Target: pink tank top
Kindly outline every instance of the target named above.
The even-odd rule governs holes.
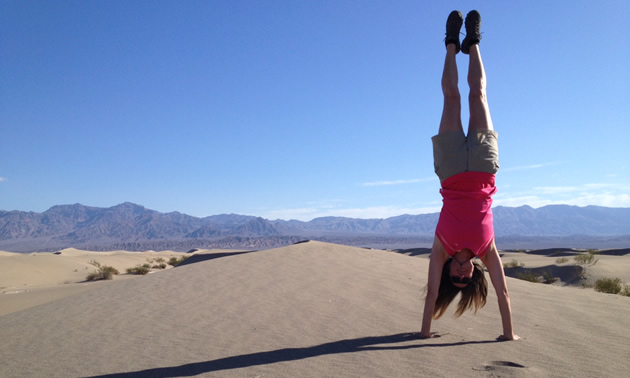
[[[436,230],[436,235],[441,241],[449,255],[453,255],[462,249],[467,248],[472,250],[473,254],[479,257],[484,256],[494,239],[493,217],[491,208],[492,202],[491,196],[496,193],[497,189],[495,185],[495,175],[490,173],[468,171],[452,176],[442,182],[441,194],[443,198],[443,205]]]

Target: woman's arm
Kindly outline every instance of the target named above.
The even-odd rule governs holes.
[[[502,320],[503,334],[499,336],[499,340],[516,340],[520,338],[514,334],[513,330],[511,305],[502,263],[495,244],[494,241],[489,250],[481,259],[488,271],[492,283],[495,289],[498,300],[499,308]]]
[[[427,288],[420,338],[429,338],[433,337],[430,331],[436,299],[437,299],[443,267],[448,257],[448,256],[444,247],[437,237],[435,237],[430,257]]]

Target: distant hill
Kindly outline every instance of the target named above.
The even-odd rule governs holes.
[[[165,250],[187,250],[193,248],[222,248],[261,249],[290,244],[305,239],[315,239],[343,244],[392,248],[430,245],[439,214],[404,215],[383,219],[360,219],[340,217],[324,217],[305,222],[293,220],[268,220],[259,217],[227,214],[199,218],[176,212],[162,213],[128,202],[108,208],[89,207],[80,204],[55,206],[42,213],[14,211],[0,211],[0,249],[14,252],[49,251],[70,247],[94,250]],[[630,246],[630,208],[612,208],[592,206],[582,207],[562,205],[552,205],[536,209],[527,206],[494,208],[496,238],[500,248],[558,247],[615,248]]]

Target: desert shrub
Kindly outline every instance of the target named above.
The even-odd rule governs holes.
[[[143,265],[138,265],[134,267],[130,268],[127,268],[126,271],[128,274],[145,275],[149,273],[150,271],[150,267],[146,266],[147,264]]]
[[[619,294],[630,297],[630,285],[626,284],[624,284],[622,289]]]
[[[512,259],[512,261],[504,264],[504,268],[510,268],[523,267],[526,265],[523,263],[519,263],[516,259]]]
[[[183,262],[190,257],[186,255],[182,255],[179,259],[175,257],[171,257],[168,262],[168,264],[172,266],[176,266]]]
[[[553,276],[550,272],[546,271],[543,274],[543,283],[548,284],[550,284],[558,280],[558,278]]]
[[[151,267],[153,269],[164,269],[168,266],[164,263],[159,263],[161,264],[156,264]]]
[[[538,283],[540,282],[539,277],[533,273],[529,271],[521,273],[519,273],[517,274],[517,278],[523,280],[531,282]]]
[[[556,259],[556,263],[559,264],[565,263],[569,261],[569,259],[565,257],[561,257],[561,258]]]
[[[113,276],[119,274],[118,270],[110,266],[103,265],[93,260],[89,262],[97,268],[97,270],[87,275],[86,278],[87,281],[102,280],[112,280]]]
[[[597,263],[598,261],[599,260],[594,257],[598,253],[594,250],[588,250],[588,252],[579,254],[574,257],[575,262],[580,265],[593,265]]]
[[[618,278],[610,279],[612,278],[603,278],[597,280],[594,287],[596,291],[605,293],[616,294],[620,293],[622,289],[621,280]]]
[[[161,257],[154,259],[155,262],[160,264],[165,262],[165,260]]]

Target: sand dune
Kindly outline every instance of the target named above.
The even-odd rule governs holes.
[[[157,252],[149,251],[140,253],[123,251],[101,252],[91,252],[70,248],[54,253],[37,253],[23,254],[0,251],[0,315],[31,307],[96,287],[102,283],[96,282],[85,282],[87,275],[97,269],[92,263],[95,262],[116,268],[121,275],[114,276],[114,280],[137,278],[140,276],[125,275],[126,269],[148,263],[152,266],[157,264],[156,260],[161,259],[166,262],[174,257],[179,260],[184,256],[188,257],[195,261],[206,260],[229,253],[240,253],[240,251],[224,250],[199,250],[192,254],[186,254],[170,251]],[[167,264],[165,269],[172,269],[171,265]],[[20,294],[10,296],[1,294]],[[160,270],[155,268],[152,273]]]
[[[630,345],[625,334],[630,327],[630,298],[571,287],[537,284],[509,278],[516,332],[524,339],[516,342],[494,342],[502,328],[493,290],[485,309],[453,320],[448,314],[433,324],[440,338],[419,341],[409,334],[419,330],[422,299],[428,265],[427,256],[412,257],[388,251],[363,249],[316,242],[309,242],[282,248],[248,253],[219,252],[213,258],[201,257],[183,266],[132,279],[117,278],[112,282],[81,284],[62,284],[67,279],[57,275],[49,286],[30,276],[41,287],[12,294],[0,294],[1,307],[35,291],[46,292],[50,298],[58,291],[69,290],[44,303],[0,315],[0,377],[36,377],[135,376],[158,377],[193,376],[275,377],[366,376],[521,376],[525,377],[626,376],[630,364]],[[602,256],[598,265],[614,273],[627,272],[629,256]],[[25,279],[4,279],[9,260],[18,256],[1,254],[0,288],[16,291]],[[602,258],[620,258],[609,263]]]

